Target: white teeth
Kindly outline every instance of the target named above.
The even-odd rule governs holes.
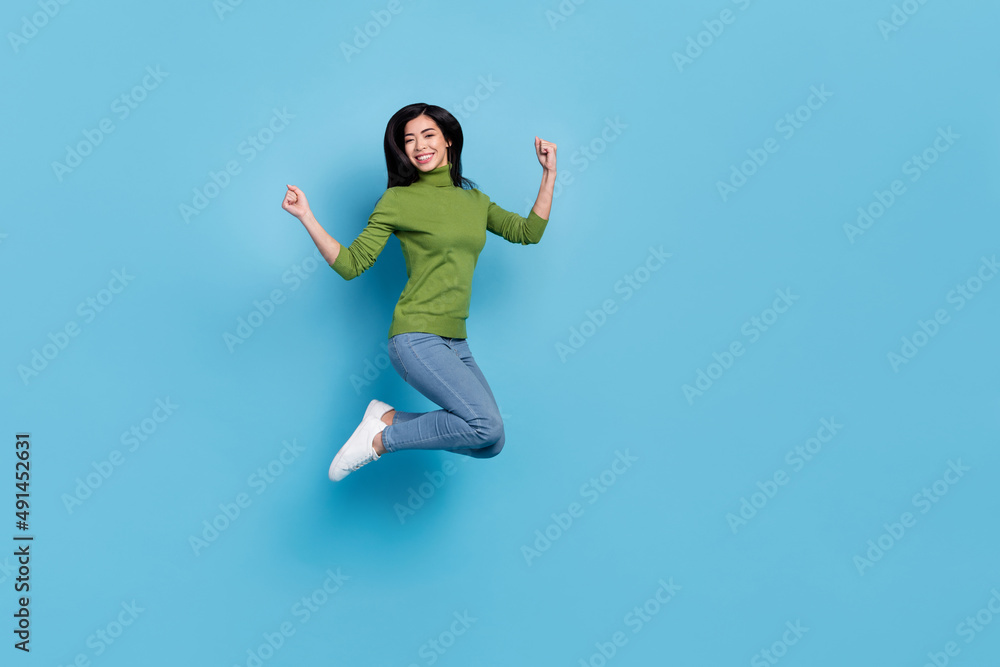
[[[420,162],[424,162],[428,161],[433,157],[432,153],[431,155],[427,155],[426,157],[417,157],[416,159]]]

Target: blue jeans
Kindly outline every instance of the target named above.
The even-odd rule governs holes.
[[[388,352],[392,365],[402,379],[444,409],[421,413],[395,411],[392,423],[382,431],[382,444],[387,452],[409,449],[439,449],[479,458],[486,458],[498,455],[504,444],[504,429],[498,407],[486,379],[473,358],[466,339],[443,337],[437,334],[408,332],[395,335],[389,340]]]

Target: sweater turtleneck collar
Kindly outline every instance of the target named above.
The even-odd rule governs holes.
[[[450,170],[451,164],[445,164],[426,172],[418,171],[418,182],[427,185],[442,187],[453,187],[454,185],[451,179]]]

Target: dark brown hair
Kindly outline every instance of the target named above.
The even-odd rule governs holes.
[[[387,188],[398,186],[408,186],[419,179],[418,170],[407,157],[404,146],[404,129],[409,121],[425,114],[436,122],[446,142],[452,142],[447,149],[447,159],[450,166],[450,176],[455,186],[470,189],[475,188],[477,184],[462,176],[461,155],[464,141],[461,126],[455,117],[442,107],[424,103],[414,103],[401,108],[390,119],[385,130],[384,147],[388,177]]]

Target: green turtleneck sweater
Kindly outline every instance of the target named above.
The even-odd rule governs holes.
[[[466,320],[469,314],[473,273],[488,230],[512,243],[531,244],[540,242],[547,221],[531,210],[527,218],[503,209],[478,189],[467,190],[453,185],[450,175],[450,165],[443,165],[427,172],[419,172],[418,180],[410,185],[391,187],[383,193],[365,227],[349,246],[342,245],[336,260],[330,266],[346,280],[353,279],[372,266],[392,233],[399,239],[407,270],[408,279],[394,310],[388,338],[406,332],[425,332],[453,338],[466,338]]]

